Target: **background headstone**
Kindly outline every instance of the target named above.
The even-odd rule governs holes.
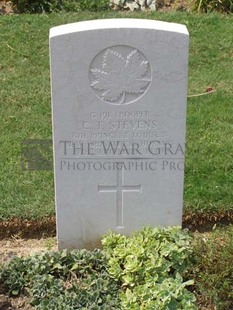
[[[147,20],[123,19],[113,19],[82,22],[51,28],[50,35],[51,68],[53,115],[56,211],[57,215],[57,231],[59,248],[92,248],[99,245],[100,237],[109,230],[126,234],[148,225],[155,226],[181,225],[182,217],[186,109],[188,54],[188,31],[184,25]]]

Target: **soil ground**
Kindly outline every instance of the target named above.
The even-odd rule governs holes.
[[[0,264],[8,261],[14,257],[16,256],[21,257],[27,256],[30,255],[37,253],[41,253],[49,250],[53,251],[57,250],[56,239],[55,237],[42,238],[38,239],[23,239],[19,237],[17,235],[15,236],[10,237],[12,238],[0,240]]]

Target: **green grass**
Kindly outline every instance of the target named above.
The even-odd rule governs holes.
[[[233,309],[233,267],[232,263],[233,253],[233,225],[222,228],[217,228],[210,233],[200,234],[195,234],[193,245],[194,247],[194,258],[190,266],[188,276],[195,281],[194,289],[196,293],[199,305],[208,306],[207,309],[229,310]]]
[[[48,36],[50,28],[57,25],[89,19],[123,17],[149,18],[181,23],[187,25],[191,37],[189,68],[189,94],[203,93],[209,85],[217,91],[213,94],[188,99],[187,134],[187,142],[184,203],[186,211],[228,211],[233,209],[232,203],[233,199],[232,186],[233,182],[232,165],[232,149],[233,139],[232,131],[233,77],[232,62],[233,58],[232,47],[232,16],[215,14],[203,15],[183,13],[129,13],[104,12],[98,13],[35,15],[2,16],[0,20],[1,31],[0,36],[0,76],[1,86],[0,91],[2,120],[0,126],[1,133],[0,164],[0,190],[1,194],[0,213],[0,219],[15,217],[28,219],[35,218],[41,219],[54,214],[54,204],[53,171],[22,171],[20,161],[20,149],[21,141],[25,139],[51,139],[51,113],[50,94]]]

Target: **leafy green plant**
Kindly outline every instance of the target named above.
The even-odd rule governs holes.
[[[117,284],[109,275],[106,269],[107,263],[105,256],[99,249],[92,252],[82,250],[68,252],[66,251],[42,254],[22,259],[17,258],[13,260],[7,265],[2,268],[0,272],[0,282],[9,294],[15,296],[21,294],[25,291],[30,295],[32,305],[41,310],[88,309],[118,309],[119,302],[118,293],[119,288]]]
[[[68,12],[77,12],[79,11],[79,7],[78,0],[62,0],[62,10]]]
[[[144,229],[128,238],[123,236],[110,233],[103,239],[104,251],[99,250],[89,251],[84,250],[76,251],[49,252],[26,258],[15,258],[7,265],[0,269],[0,285],[11,295],[15,296],[26,293],[30,296],[31,304],[38,310],[91,309],[140,309],[144,310],[155,309],[196,309],[194,295],[185,288],[194,281],[184,280],[182,275],[186,265],[186,261],[191,252],[190,238],[187,233],[177,227],[167,229],[157,228],[153,229],[149,228]]]
[[[23,13],[38,13],[60,11],[64,10],[65,11],[96,11],[105,10],[109,8],[109,0],[54,0],[13,0],[12,2],[15,8],[17,8],[18,12]]]
[[[38,13],[47,12],[58,11],[62,9],[62,0],[12,0],[13,7],[14,5],[20,13]]]
[[[45,240],[45,248],[49,251],[54,247],[56,242],[55,239],[56,238],[50,238],[52,237],[48,238]]]
[[[191,253],[191,239],[187,232],[183,231],[178,227],[168,229],[162,228],[146,228],[139,232],[137,232],[128,238],[126,236],[110,233],[104,238],[102,242],[107,255],[109,268],[108,269],[111,276],[121,282],[124,291],[121,295],[122,309],[196,309],[194,295],[187,290],[186,287],[193,284],[193,280],[185,281],[182,276],[187,265],[187,260]]]
[[[80,10],[85,11],[85,10],[90,11],[98,11],[105,10],[109,9],[109,0],[78,0],[78,3]]]
[[[233,4],[232,0],[196,0],[195,6],[197,11],[200,12],[204,12],[206,13],[214,11],[224,12],[228,12],[233,11]]]

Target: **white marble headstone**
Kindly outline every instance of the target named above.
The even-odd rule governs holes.
[[[98,246],[102,235],[110,230],[121,233],[128,234],[145,226],[159,226],[181,225],[182,217],[185,135],[187,87],[188,51],[188,31],[184,25],[149,20],[131,19],[110,19],[81,22],[52,28],[50,34],[51,70],[53,113],[53,121],[57,231],[59,248],[91,248]]]

